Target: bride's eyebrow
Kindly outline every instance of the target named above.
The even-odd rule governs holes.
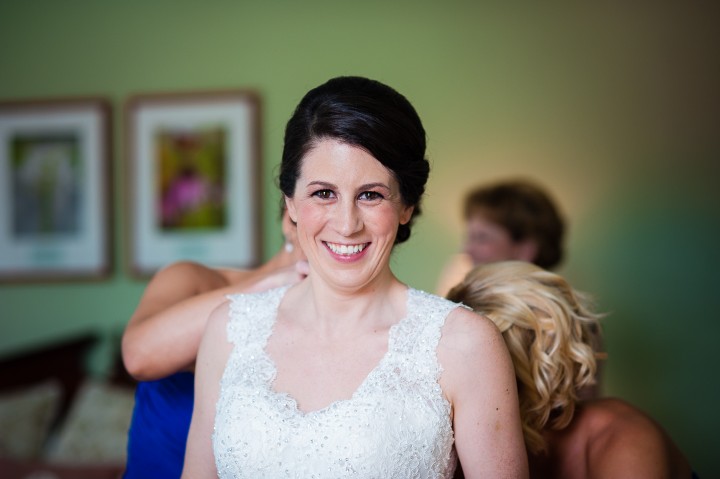
[[[323,181],[315,180],[317,181],[312,181],[307,184],[307,187],[320,187],[326,189],[337,189],[337,186],[331,183],[330,183]]]
[[[387,185],[383,183],[379,182],[372,182],[374,183],[369,183],[361,185],[358,190],[367,190],[375,188],[382,188],[389,191],[390,187]]]
[[[372,182],[366,184],[360,185],[357,189],[361,191],[369,190],[375,188],[381,188],[390,191],[391,188],[386,184],[381,182]],[[337,186],[331,183],[319,180],[308,182],[307,186],[308,188],[313,187],[320,187],[320,188],[336,190]]]

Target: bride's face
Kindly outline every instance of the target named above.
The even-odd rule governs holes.
[[[297,225],[298,240],[309,261],[312,271],[329,284],[344,290],[356,290],[368,285],[390,273],[389,260],[399,225],[407,223],[410,219],[413,209],[403,203],[398,184],[391,172],[365,150],[330,139],[321,141],[305,155],[292,199],[286,198],[288,212]]]

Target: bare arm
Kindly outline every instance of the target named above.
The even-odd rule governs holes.
[[[140,380],[156,379],[192,366],[207,318],[211,311],[224,300],[224,288],[228,287],[228,281],[221,272],[195,263],[179,262],[162,269],[152,278],[128,324],[122,338],[122,353],[126,368],[131,375]]]
[[[440,384],[453,405],[453,419],[456,447],[465,477],[469,479],[489,477],[498,478],[528,478],[527,457],[522,433],[514,369],[503,339],[496,327],[487,319],[469,311],[459,308],[452,313],[444,327],[438,357],[444,369]]]
[[[265,271],[248,271],[213,269],[196,263],[180,262],[172,265],[158,272],[149,283],[141,300],[127,326],[122,339],[122,353],[126,368],[131,375],[140,380],[158,379],[178,371],[192,369],[208,316],[220,304],[224,301],[227,294],[262,290],[299,281],[303,277],[302,270],[292,266]]]
[[[195,397],[192,418],[188,437],[182,478],[216,478],[217,474],[212,443],[212,435],[216,410],[216,405],[219,395],[220,382],[225,365],[232,349],[232,344],[228,342],[226,329],[229,316],[229,307],[226,303],[214,310],[208,321],[206,330],[200,345],[197,358],[195,378]]]

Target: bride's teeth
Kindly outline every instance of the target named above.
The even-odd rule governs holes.
[[[352,254],[356,254],[361,251],[365,248],[365,244],[353,245],[340,245],[329,243],[327,243],[329,247],[335,254],[348,255]]]

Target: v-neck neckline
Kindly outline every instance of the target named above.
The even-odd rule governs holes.
[[[264,386],[269,397],[277,398],[290,405],[291,409],[296,416],[305,417],[323,414],[343,405],[352,403],[367,386],[371,379],[379,374],[393,355],[396,343],[396,330],[403,324],[411,319],[411,296],[414,290],[408,286],[406,290],[405,307],[405,315],[388,329],[387,340],[387,349],[374,367],[368,373],[349,397],[333,400],[321,408],[308,411],[301,410],[297,400],[291,393],[274,390],[273,385],[277,377],[277,367],[273,359],[267,352],[267,347],[269,340],[273,333],[277,320],[279,308],[288,288],[281,292],[272,312],[273,316],[260,353],[269,366],[270,372]]]

